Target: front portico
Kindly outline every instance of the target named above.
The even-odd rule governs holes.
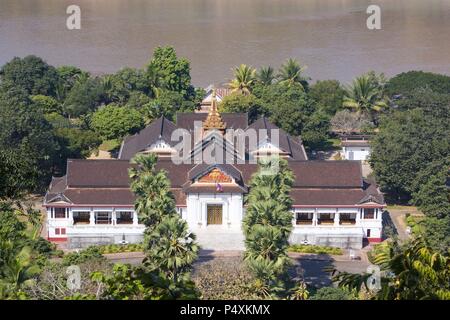
[[[231,229],[240,230],[243,216],[243,198],[242,194],[236,193],[200,193],[192,194],[193,193],[187,195],[187,206],[186,219],[191,230],[204,229],[212,227],[218,228],[224,230]]]

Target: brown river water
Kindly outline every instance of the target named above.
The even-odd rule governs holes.
[[[417,69],[450,74],[450,0],[219,0],[0,0],[0,66],[16,56],[35,54],[55,65],[69,64],[78,66],[95,74],[113,72],[125,66],[141,67],[146,64],[154,48],[159,45],[174,45],[179,56],[187,57],[191,62],[193,84],[202,86],[226,81],[232,76],[231,68],[241,62],[255,66],[270,65],[277,67],[287,58],[294,57],[307,66],[306,74],[313,79],[337,79],[347,83],[354,77],[371,69],[391,75],[404,71]],[[67,30],[66,25],[66,7],[72,3],[81,7],[81,30]],[[381,30],[369,30],[366,26],[367,8],[371,3],[381,6]]]

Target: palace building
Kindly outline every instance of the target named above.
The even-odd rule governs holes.
[[[134,243],[142,240],[144,229],[134,209],[134,196],[130,190],[128,170],[133,164],[129,161],[138,153],[154,153],[158,155],[157,169],[165,170],[170,181],[178,212],[197,236],[201,246],[206,249],[235,250],[244,248],[241,226],[245,211],[244,197],[249,192],[250,178],[259,169],[255,159],[264,155],[278,155],[286,159],[296,178],[290,194],[293,200],[292,213],[293,230],[290,239],[291,243],[303,243],[334,246],[357,249],[362,247],[364,241],[379,242],[382,236],[382,214],[385,202],[374,181],[363,178],[360,161],[313,161],[308,159],[301,140],[289,135],[265,118],[261,118],[249,125],[246,113],[220,114],[217,110],[215,92],[208,113],[178,113],[174,122],[161,117],[136,134],[125,138],[121,146],[118,159],[100,160],[67,160],[66,176],[53,178],[43,202],[47,212],[48,239],[54,241],[67,241],[69,248],[80,248],[93,244]],[[180,132],[185,136],[192,137],[180,147]],[[235,140],[245,136],[242,143],[236,145]]]

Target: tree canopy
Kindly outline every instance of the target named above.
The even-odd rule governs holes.
[[[137,110],[119,106],[114,104],[110,104],[97,110],[92,116],[91,121],[92,128],[106,140],[122,138],[126,135],[135,133],[143,127],[143,120],[141,115]]]

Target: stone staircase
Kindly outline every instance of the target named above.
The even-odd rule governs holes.
[[[241,230],[231,230],[225,229],[220,226],[209,226],[205,229],[196,229],[191,231],[197,235],[197,241],[203,250],[222,251],[242,251],[245,249],[244,242],[244,236]]]

